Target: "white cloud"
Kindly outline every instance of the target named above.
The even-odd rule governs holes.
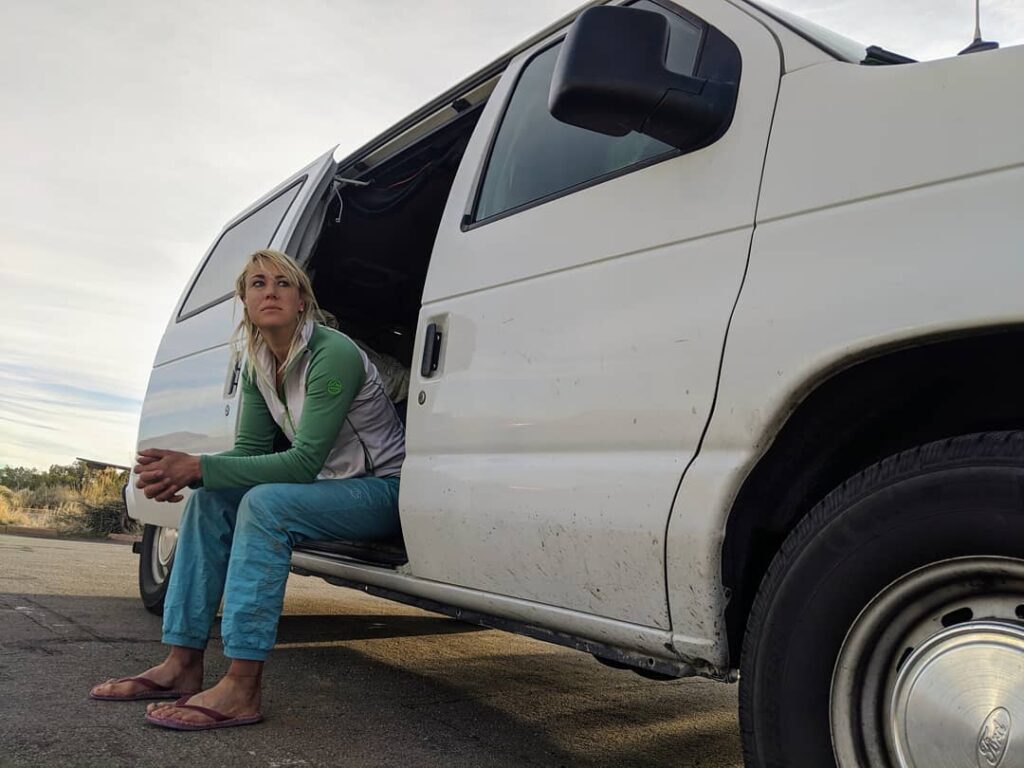
[[[0,370],[0,453],[0,463],[45,467],[53,463],[67,463],[76,456],[105,460],[125,465],[131,455],[131,445],[124,440],[137,426],[137,408],[129,401],[98,391],[90,391],[72,383],[48,380],[47,376],[34,369],[20,370],[9,368]]]

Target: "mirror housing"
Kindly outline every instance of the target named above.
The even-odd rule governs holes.
[[[572,25],[560,51],[553,73],[549,95],[549,111],[559,121],[611,136],[623,136],[632,131],[640,132],[679,149],[692,150],[710,143],[728,127],[734,110],[737,87],[736,82],[719,82],[669,71],[665,65],[669,41],[669,23],[661,14],[627,7],[600,6],[588,9],[579,15]]]

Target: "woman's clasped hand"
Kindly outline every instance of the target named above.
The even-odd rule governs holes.
[[[201,466],[199,457],[183,452],[153,448],[140,451],[133,471],[137,477],[135,486],[143,491],[146,497],[161,502],[176,502],[184,498],[177,492],[201,480]]]

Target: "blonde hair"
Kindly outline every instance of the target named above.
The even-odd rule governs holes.
[[[243,315],[231,338],[231,344],[237,355],[244,353],[246,360],[246,372],[251,379],[256,375],[264,375],[256,364],[257,356],[267,346],[262,333],[249,316],[244,303],[246,291],[246,276],[249,266],[263,264],[275,267],[298,287],[303,309],[298,314],[298,322],[285,360],[277,370],[285,370],[302,351],[301,334],[307,321],[324,323],[324,315],[315,298],[309,278],[301,267],[288,254],[272,249],[262,249],[252,253],[235,282],[235,293],[243,303]],[[266,381],[269,386],[274,387],[274,382]]]

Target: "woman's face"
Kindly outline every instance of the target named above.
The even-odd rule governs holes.
[[[294,330],[298,322],[298,316],[304,305],[297,285],[276,267],[269,262],[257,262],[249,265],[246,271],[244,303],[249,317],[260,330]]]

